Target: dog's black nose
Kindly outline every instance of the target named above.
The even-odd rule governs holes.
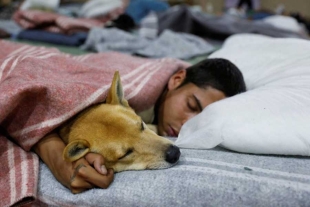
[[[166,158],[165,160],[170,163],[172,164],[177,162],[179,159],[181,152],[180,154],[180,149],[176,146],[174,145],[170,145],[166,152]]]

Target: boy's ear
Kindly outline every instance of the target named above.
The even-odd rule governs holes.
[[[176,72],[176,73],[171,76],[168,82],[168,90],[172,90],[178,87],[182,83],[186,76],[186,69],[183,69]]]
[[[65,148],[63,152],[63,158],[67,161],[72,162],[77,160],[81,158],[85,155],[90,151],[89,146],[90,146],[88,142],[89,141],[83,140],[76,140],[74,141],[69,143]]]
[[[117,70],[114,74],[113,80],[110,88],[106,99],[106,103],[109,104],[122,105],[126,107],[129,107],[129,105],[127,101],[124,97],[124,95],[122,85],[120,79],[119,73]]]

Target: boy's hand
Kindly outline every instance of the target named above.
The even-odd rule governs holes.
[[[104,158],[99,154],[93,153],[89,153],[84,157],[74,162],[67,162],[63,159],[62,154],[65,147],[64,143],[61,139],[56,133],[52,133],[41,140],[34,146],[34,150],[40,157],[43,161],[49,168],[57,180],[62,184],[71,190],[72,193],[79,193],[89,189],[97,187],[102,188],[106,188],[112,183],[114,176],[113,170],[107,170],[104,165]]]
[[[72,193],[79,193],[92,188],[98,187],[103,189],[108,188],[113,180],[114,174],[112,169],[106,169],[103,164],[103,158],[101,155],[93,153],[88,153],[85,157],[78,160],[72,163],[72,167],[73,167],[70,178],[70,184],[68,187]],[[97,168],[96,164],[97,162]]]

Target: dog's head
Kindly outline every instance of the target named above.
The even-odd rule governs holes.
[[[123,92],[118,71],[116,72],[110,89],[105,104],[101,104],[91,107],[82,113],[70,123],[62,128],[60,132],[61,137],[68,143],[64,151],[64,158],[68,161],[74,161],[82,157],[89,152],[101,153],[105,159],[105,164],[107,168],[111,168],[116,172],[127,170],[157,169],[170,167],[178,161],[180,154],[180,150],[172,142],[165,138],[159,136],[147,127],[147,126],[128,104],[124,97]]]

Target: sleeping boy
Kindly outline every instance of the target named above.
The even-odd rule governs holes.
[[[154,106],[139,114],[145,123],[157,125],[156,129],[159,135],[173,137],[177,137],[182,126],[186,121],[198,114],[206,107],[215,102],[234,95],[244,92],[246,88],[242,73],[233,63],[228,60],[219,58],[206,59],[185,69],[179,70],[170,77],[163,91]],[[104,167],[104,159],[101,155],[93,153],[88,153],[85,157],[80,159],[73,163],[65,162],[61,156],[65,147],[64,143],[57,133],[51,133],[37,143],[33,149],[48,166],[57,180],[65,186],[69,188],[73,186],[81,192],[96,187],[103,188],[107,188],[113,180],[114,174],[112,170],[107,171]]]

